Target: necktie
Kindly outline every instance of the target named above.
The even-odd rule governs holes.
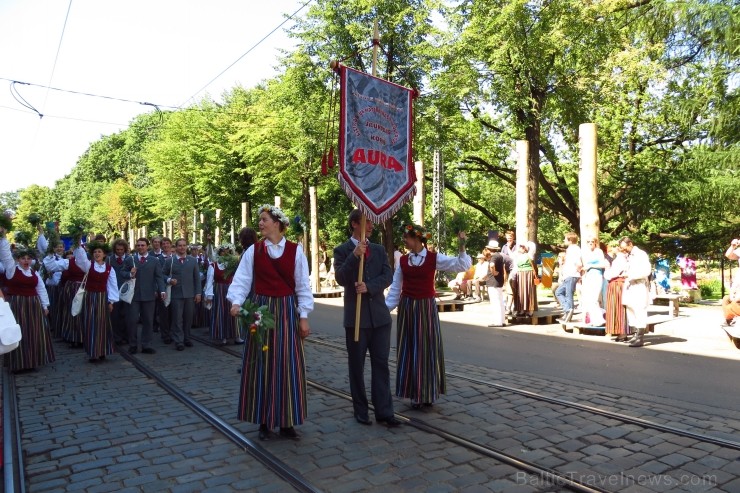
[[[120,266],[123,262],[123,261],[122,257],[117,257],[117,262]]]
[[[58,261],[59,259],[58,255],[55,255],[54,257],[55,261]]]
[[[366,248],[364,256],[365,256],[365,259],[368,259],[370,256],[371,249],[369,244],[366,244]]]
[[[140,263],[144,264],[146,261],[146,257],[140,257]]]
[[[185,258],[180,258],[179,260],[181,264],[184,264],[185,260]]]

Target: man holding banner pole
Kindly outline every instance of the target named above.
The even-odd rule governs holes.
[[[364,366],[366,355],[369,351],[371,366],[371,395],[376,421],[390,427],[400,426],[401,422],[394,417],[393,403],[390,387],[390,374],[388,365],[392,319],[389,311],[385,304],[384,290],[391,284],[393,274],[384,248],[380,245],[368,242],[364,239],[372,234],[374,223],[366,219],[358,208],[349,214],[348,222],[351,238],[334,249],[335,276],[338,283],[345,288],[344,299],[344,321],[348,359],[349,378],[355,418],[359,424],[371,425],[368,412],[368,402],[364,380]],[[360,278],[360,269],[364,271]]]

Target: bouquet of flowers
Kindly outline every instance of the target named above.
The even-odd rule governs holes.
[[[238,267],[240,259],[239,256],[232,254],[222,254],[217,257],[217,263],[224,265],[224,277],[228,279],[229,278],[233,277]]]
[[[3,214],[0,214],[0,228],[4,228],[6,232],[12,231],[13,227],[12,219],[9,214],[5,213],[1,213]]]
[[[35,228],[37,228],[40,223],[41,223],[42,219],[40,215],[35,213],[32,213],[27,216],[27,221]]]
[[[30,246],[32,240],[31,236],[28,232],[20,230],[16,232],[14,237],[16,245]]]
[[[242,306],[239,313],[239,317],[243,326],[247,327],[249,335],[254,343],[261,347],[262,351],[267,351],[268,347],[266,343],[267,339],[267,332],[275,328],[275,320],[273,314],[269,312],[267,305],[260,306],[247,299]]]
[[[291,232],[296,239],[297,239],[305,235],[304,234],[306,229],[306,224],[303,220],[300,215],[297,215],[291,223]]]
[[[77,222],[72,224],[69,228],[69,234],[73,239],[73,248],[76,248],[79,244],[80,240],[88,229],[87,225],[81,222]]]

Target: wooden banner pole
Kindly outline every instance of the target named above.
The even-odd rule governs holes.
[[[373,45],[372,72],[373,77],[377,75],[377,59],[379,44],[379,32],[377,18],[374,22]],[[356,298],[356,309],[355,324],[354,341],[359,342],[360,317],[362,296],[358,295]],[[365,234],[366,230],[366,215],[362,213],[360,223],[361,235],[360,240],[363,244],[366,240]],[[360,259],[358,275],[358,282],[363,282],[364,268],[364,255]]]

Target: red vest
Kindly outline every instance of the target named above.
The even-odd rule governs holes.
[[[257,294],[275,297],[280,297],[294,294],[295,290],[294,268],[297,249],[297,244],[286,240],[283,255],[278,259],[272,259],[267,252],[267,248],[264,242],[262,241],[255,244],[254,265],[254,273],[255,291]]]
[[[223,284],[230,285],[232,282],[234,273],[225,278],[225,270],[220,269],[217,263],[215,262],[213,263],[214,273],[214,283],[219,284]]]
[[[436,253],[427,251],[425,262],[420,266],[414,266],[409,263],[409,254],[403,255],[400,260],[400,266],[403,275],[402,294],[408,298],[417,299],[431,298],[435,297],[436,293],[434,282],[436,267]]]
[[[95,271],[93,263],[90,267],[86,284],[86,291],[91,292],[103,293],[107,292],[107,286],[108,278],[110,274],[111,266],[106,263],[106,271],[102,273]]]
[[[32,297],[37,295],[36,288],[38,282],[38,278],[35,272],[32,271],[32,275],[29,277],[25,276],[18,267],[15,267],[15,271],[12,278],[7,279],[7,295]]]
[[[62,274],[61,283],[68,282],[81,282],[84,278],[85,273],[76,265],[74,257],[69,259],[69,268],[63,271],[62,270]]]

